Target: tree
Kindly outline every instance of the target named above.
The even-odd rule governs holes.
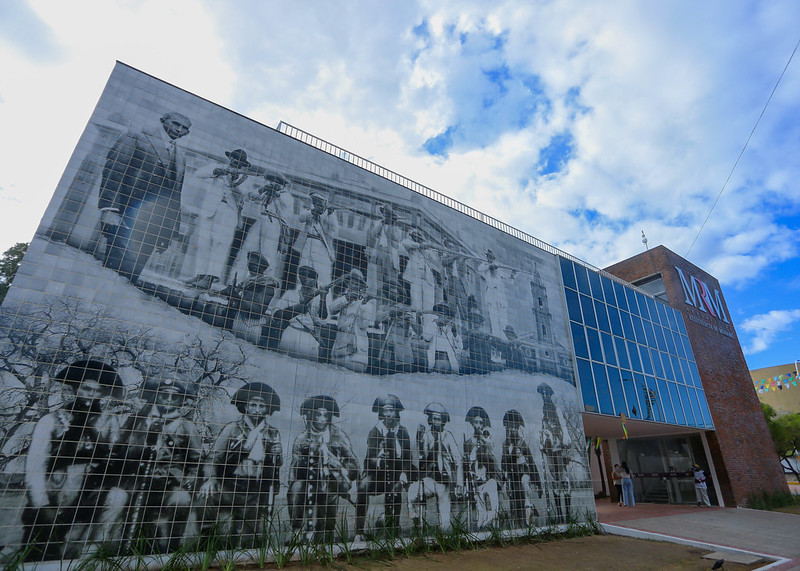
[[[800,474],[792,460],[797,458],[800,447],[800,413],[789,413],[780,415],[768,404],[762,402],[762,409],[766,417],[769,430],[784,468],[788,468],[800,483]]]
[[[4,252],[0,261],[0,303],[2,303],[13,280],[29,244],[21,242],[16,244]]]

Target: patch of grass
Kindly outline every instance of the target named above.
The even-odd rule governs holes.
[[[800,505],[800,496],[787,492],[771,492],[763,491],[759,493],[752,494],[748,497],[747,504],[749,508],[760,510],[771,511],[779,508]]]

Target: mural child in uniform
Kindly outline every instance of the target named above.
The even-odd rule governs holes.
[[[465,420],[473,426],[473,435],[464,441],[464,456],[466,479],[469,494],[477,509],[477,527],[481,529],[492,525],[496,517],[499,504],[497,479],[499,475],[496,458],[494,452],[494,444],[489,431],[491,424],[487,411],[479,406],[473,406],[467,412]]]
[[[554,391],[548,383],[541,383],[537,388],[537,392],[543,397],[543,417],[540,435],[540,444],[548,486],[548,494],[552,494],[552,502],[549,507],[555,510],[556,516],[561,523],[569,519],[571,500],[569,477],[566,469],[569,462],[569,446],[565,441],[564,432],[553,397]]]
[[[505,478],[505,483],[509,497],[511,522],[518,527],[526,527],[531,521],[531,517],[538,517],[538,511],[533,502],[534,488],[540,499],[543,494],[541,478],[530,447],[523,437],[521,430],[525,425],[522,415],[515,408],[504,413],[503,422],[506,434],[502,447],[501,467]]]
[[[409,514],[415,526],[420,526],[421,511],[429,498],[436,497],[439,515],[439,524],[443,530],[450,528],[451,512],[451,492],[458,498],[463,497],[464,484],[463,475],[462,454],[453,434],[444,428],[450,420],[449,414],[442,404],[434,402],[425,407],[424,412],[427,416],[429,429],[422,425],[418,427],[416,438],[416,447],[419,464],[418,480],[410,484],[408,491]]]
[[[400,424],[400,412],[405,409],[399,398],[391,393],[375,399],[371,411],[378,414],[379,422],[371,429],[367,438],[367,451],[364,463],[364,471],[358,485],[358,492],[356,506],[356,541],[363,540],[366,515],[370,496],[382,494],[384,499],[384,523],[387,528],[395,531],[399,530],[399,522],[403,489],[408,486],[413,467],[410,437],[406,428]]]
[[[275,498],[279,491],[279,471],[283,463],[283,452],[279,431],[267,422],[269,416],[280,409],[280,399],[271,386],[260,382],[252,382],[238,389],[231,401],[243,415],[239,419],[226,425],[217,438],[209,455],[209,462],[205,465],[206,480],[200,488],[199,497],[208,499],[218,494],[218,501],[214,504],[215,519],[220,520],[220,511],[231,518],[232,528],[230,532],[245,546],[251,545],[263,530],[264,519],[272,516]]]
[[[103,362],[91,360],[81,360],[73,363],[56,374],[53,380],[73,388],[76,395],[59,409],[40,418],[34,427],[25,466],[25,478],[28,501],[22,515],[23,529],[23,543],[31,550],[29,558],[41,560],[68,558],[79,555],[87,538],[100,495],[98,476],[92,474],[102,473],[107,465],[111,447],[119,437],[118,417],[104,413],[101,400],[108,396],[122,397],[124,389],[122,382],[115,370]]]
[[[348,437],[332,424],[333,418],[341,415],[335,398],[325,395],[318,395],[306,399],[299,410],[307,428],[296,438],[292,448],[292,459],[290,467],[288,499],[291,527],[294,533],[302,533],[310,540],[321,539],[335,529],[339,496],[346,497],[353,483],[358,477],[358,463]]]

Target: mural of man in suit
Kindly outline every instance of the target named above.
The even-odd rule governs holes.
[[[135,283],[154,250],[164,251],[179,230],[181,195],[186,163],[185,156],[175,142],[189,133],[191,121],[179,112],[169,112],[161,117],[159,127],[144,129],[140,132],[129,132],[119,137],[107,155],[102,174],[98,206],[101,211],[101,231],[106,240],[106,252],[104,264]]]

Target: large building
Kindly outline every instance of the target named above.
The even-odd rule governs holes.
[[[367,535],[462,525],[476,531],[501,527],[513,530],[595,517],[595,495],[610,491],[609,464],[624,460],[635,473],[639,500],[693,504],[692,463],[708,468],[719,503],[739,506],[754,491],[784,489],[753,390],[740,374],[746,367],[716,280],[660,247],[602,272],[494,219],[286,124],[270,128],[118,63],[86,127],[1,309],[0,532],[8,551],[21,547],[29,560],[78,558],[98,544],[123,552],[144,538],[151,551],[171,551],[215,530],[233,534],[245,548],[266,533],[277,539],[362,541]]]

